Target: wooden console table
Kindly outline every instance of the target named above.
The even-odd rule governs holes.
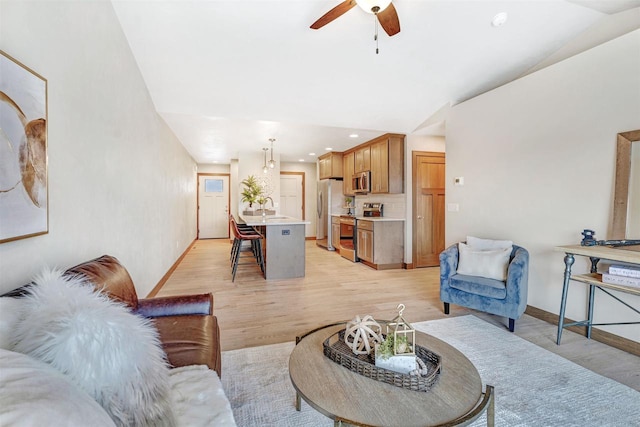
[[[601,259],[636,264],[640,265],[640,252],[604,246],[591,246],[571,245],[555,247],[556,251],[565,253],[564,261],[565,265],[563,289],[560,308],[557,337],[557,344],[560,345],[563,328],[571,326],[587,326],[587,338],[591,338],[592,326],[631,324],[640,324],[639,322],[593,323],[593,312],[596,287],[603,292],[640,315],[640,311],[606,290],[608,289],[640,296],[640,288],[606,283],[602,282],[602,275],[597,273],[597,264]],[[569,284],[571,280],[589,285],[588,319],[570,323],[564,323],[564,318]],[[575,260],[574,255],[589,257],[591,262],[590,274],[571,274],[571,269]]]

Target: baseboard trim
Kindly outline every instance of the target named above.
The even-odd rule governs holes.
[[[306,239],[304,240],[316,240],[316,237],[314,236],[309,236],[304,238]]]
[[[151,298],[157,295],[160,290],[174,271],[175,271],[177,267],[191,249],[195,243],[197,239],[194,239],[187,247],[187,248],[175,262],[167,272],[161,279],[157,284],[149,293],[146,298]]]
[[[640,343],[611,333],[594,327],[592,327],[591,339],[595,340],[610,346],[640,357]],[[558,315],[538,308],[528,305],[524,313],[554,325],[558,325]],[[566,329],[586,337],[587,326],[571,326]],[[565,323],[571,323],[576,321],[565,317]]]
[[[415,269],[415,265],[412,263],[403,263],[403,268],[408,270],[413,269]]]

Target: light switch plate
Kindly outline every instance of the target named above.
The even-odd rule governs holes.
[[[454,180],[454,185],[457,186],[463,186],[464,184],[464,177],[455,177]]]

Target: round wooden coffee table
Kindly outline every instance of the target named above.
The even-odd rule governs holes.
[[[413,391],[365,377],[337,364],[323,354],[323,341],[344,327],[344,323],[319,328],[297,339],[297,344],[290,356],[289,365],[290,377],[296,392],[296,409],[300,411],[300,397],[313,408],[335,421],[335,425],[342,423],[364,426],[431,426],[467,424],[476,419],[487,409],[487,425],[493,425],[494,413],[493,387],[488,385],[485,393],[478,372],[471,362],[460,352],[448,344],[432,336],[416,331],[416,343],[440,355],[442,369],[438,380],[428,392]]]

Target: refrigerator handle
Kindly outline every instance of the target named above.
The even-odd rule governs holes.
[[[318,218],[320,218],[322,217],[323,205],[323,195],[321,191],[318,194],[318,199],[317,208]]]

